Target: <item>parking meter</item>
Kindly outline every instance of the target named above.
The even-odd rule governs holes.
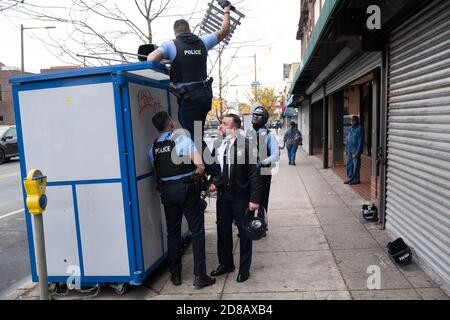
[[[49,300],[48,289],[48,282],[46,258],[45,248],[44,227],[42,214],[47,205],[46,189],[47,181],[47,177],[43,175],[41,171],[37,169],[30,170],[26,179],[24,179],[24,185],[27,197],[26,200],[26,205],[30,214],[34,215],[33,223],[34,222],[35,245],[38,271],[39,278],[40,294],[40,300]]]
[[[41,171],[37,169],[30,170],[26,179],[24,179],[24,184],[27,196],[26,200],[26,204],[28,209],[30,213],[35,215],[40,214],[44,211],[47,205],[46,189],[47,181],[47,177],[43,175]]]

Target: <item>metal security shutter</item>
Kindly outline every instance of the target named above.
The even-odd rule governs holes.
[[[392,32],[390,39],[389,58],[389,74],[387,166],[386,205],[386,228],[396,236],[402,237],[415,251],[420,258],[433,272],[443,279],[443,285],[450,289],[450,97],[450,1],[441,0],[432,2]]]
[[[341,88],[350,83],[367,74],[373,70],[381,66],[382,62],[382,57],[380,52],[370,52],[363,54],[348,64],[341,70],[327,81],[326,88],[326,94],[328,95],[333,93],[337,91]]]
[[[313,93],[311,99],[311,103],[315,103],[324,98],[324,92],[323,87],[321,87]]]

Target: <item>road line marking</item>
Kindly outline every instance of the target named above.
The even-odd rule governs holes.
[[[15,173],[3,174],[5,175],[0,175],[0,179],[11,177],[16,176],[20,176],[20,172],[13,172]]]
[[[21,212],[24,212],[24,209],[20,209],[20,210],[15,211],[2,216],[0,216],[0,220],[4,219],[5,218]]]

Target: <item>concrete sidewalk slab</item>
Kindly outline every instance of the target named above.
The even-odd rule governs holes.
[[[435,282],[414,262],[409,265],[403,266],[399,266],[399,270],[406,278],[412,285],[413,287],[418,288],[439,288]]]
[[[194,287],[193,284],[194,280],[193,269],[193,258],[191,254],[183,255],[182,262],[182,284],[179,286],[174,286],[171,281],[167,281],[165,285],[159,293],[164,295],[173,294],[179,295],[182,294],[220,294],[224,285],[225,277],[218,277],[216,280],[216,284],[208,287],[202,288]],[[218,264],[216,254],[206,254],[206,259],[207,271],[209,272],[215,269]]]
[[[405,289],[399,290],[393,289],[395,290],[377,290],[355,291],[351,291],[354,300],[420,300],[421,298],[415,290],[411,289]]]
[[[269,289],[274,292],[297,291],[345,291],[346,287],[334,262],[333,256],[329,250],[323,251],[285,252],[258,253],[253,256],[249,280],[243,283],[237,283],[235,280],[237,276],[237,271],[229,276],[229,281],[226,281],[224,293],[253,292],[265,292]],[[235,262],[239,261],[239,256],[235,254]]]
[[[253,253],[266,252],[284,252],[307,251],[328,250],[329,248],[320,226],[306,226],[284,227],[285,228],[276,227],[271,224],[271,227],[265,238],[253,243]],[[239,252],[239,245],[237,248],[237,252]]]
[[[417,291],[423,300],[450,300],[450,297],[440,288],[418,288]]]
[[[333,194],[327,195],[320,195],[312,194],[310,195],[311,201],[314,207],[327,207],[332,208],[341,207],[345,207],[345,204],[338,195]]]
[[[344,207],[337,207],[333,208],[325,207],[316,207],[315,210],[319,218],[322,225],[333,224],[344,224],[359,223],[358,219],[352,214],[348,210],[348,208]]]
[[[378,248],[372,248],[368,249],[361,249],[339,250],[334,250],[334,255],[337,263],[341,271],[347,273],[366,272],[369,265],[370,266],[378,266],[382,272],[389,271],[397,271],[397,267],[392,263],[390,259],[385,252]]]
[[[280,209],[273,209],[271,208],[268,212],[268,218],[269,230],[275,227],[284,227],[311,226],[320,226],[320,224],[316,214],[314,208],[307,208],[299,209],[295,208],[291,210]]]
[[[328,240],[331,248],[334,250],[339,249],[350,249],[373,248],[377,248],[378,244],[371,236],[363,226],[359,223],[352,223],[350,224],[337,224],[333,225],[329,224],[323,224],[323,229]]]
[[[399,271],[395,270],[396,271],[385,271],[381,273],[381,278],[380,289],[408,289],[413,288]],[[372,274],[365,272],[341,272],[350,291],[351,290],[367,290],[368,286],[367,285],[368,277]]]

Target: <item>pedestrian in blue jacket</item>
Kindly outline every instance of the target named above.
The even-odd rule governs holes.
[[[284,137],[284,145],[287,149],[289,161],[289,165],[296,165],[295,161],[296,159],[296,155],[298,147],[301,143],[302,139],[301,132],[298,130],[297,125],[294,121],[291,121],[290,126],[290,128],[286,130]]]
[[[347,172],[348,180],[343,183],[353,185],[356,184],[360,184],[361,155],[363,151],[364,139],[364,130],[363,126],[359,122],[359,116],[353,116],[351,122],[352,125],[348,132],[347,139],[346,147],[347,163]]]

